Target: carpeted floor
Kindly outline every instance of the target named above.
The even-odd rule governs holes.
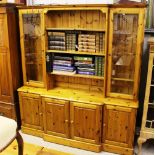
[[[74,154],[64,153],[66,152],[61,152],[56,150],[48,149],[47,148],[36,145],[31,144],[27,143],[24,143],[24,155],[72,155]],[[10,146],[1,153],[0,154],[1,155],[18,155],[18,148],[17,143],[15,140]]]

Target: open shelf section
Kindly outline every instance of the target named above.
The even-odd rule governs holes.
[[[105,30],[103,29],[96,29],[82,28],[46,28],[47,31],[86,31],[99,32],[105,32]]]
[[[48,50],[45,52],[58,53],[63,53],[70,54],[83,55],[92,55],[101,56],[105,56],[105,53],[104,55],[105,52],[101,53],[97,53],[93,52],[92,53],[90,52],[86,52],[72,51],[66,51],[52,50]]]
[[[97,76],[93,75],[89,75],[77,74],[68,74],[66,75],[66,72],[65,74],[57,72],[58,71],[53,71],[55,72],[51,72],[50,74],[55,75],[63,75],[68,76],[75,77],[89,78],[93,79],[104,80],[104,77]]]

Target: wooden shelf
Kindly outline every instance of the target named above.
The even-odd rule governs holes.
[[[89,52],[85,52],[75,51],[64,51],[52,50],[48,50],[45,52],[58,53],[62,53],[71,54],[84,55],[88,55],[101,56],[105,56],[105,53],[104,55],[105,51],[104,53],[96,53],[92,52],[94,53]]]
[[[104,77],[92,75],[88,75],[78,74],[67,74],[67,75],[62,73],[56,72],[52,72],[49,74],[56,75],[62,75],[67,76],[76,77],[89,78],[93,79],[104,80]]]
[[[47,31],[53,30],[54,31],[88,31],[101,32],[105,32],[105,30],[101,29],[95,29],[81,28],[46,28]]]
[[[112,80],[120,81],[133,82],[135,81],[132,79],[120,78],[112,78]]]

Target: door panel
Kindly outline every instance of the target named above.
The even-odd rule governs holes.
[[[7,38],[6,33],[6,28],[7,30],[6,24],[7,26],[6,19],[7,15],[3,13],[0,13],[0,29],[1,27],[0,36],[0,47],[5,47],[6,45],[6,36]]]
[[[8,49],[9,51],[8,44],[8,35],[7,30],[8,32],[7,21],[7,14],[4,13],[0,13],[0,29],[1,27],[0,34],[0,100],[4,102],[11,102],[11,76],[10,63],[9,54]],[[0,9],[3,12],[5,11],[2,9]]]
[[[4,49],[0,48],[0,100],[6,102],[11,102],[11,86],[10,82],[11,84],[10,68],[8,60],[8,55],[7,51],[6,53]]]
[[[100,143],[101,133],[101,126],[102,116],[101,111],[102,113],[102,109],[101,107],[96,105],[92,105],[81,103],[75,102],[71,102],[70,109],[71,114],[70,112],[71,118],[70,116],[71,130],[71,138],[77,140],[83,141],[91,143]]]
[[[115,8],[110,10],[110,21],[109,42],[108,65],[108,73],[109,77],[108,80],[107,95],[113,97],[125,98],[132,99],[137,99],[138,85],[140,66],[140,62],[141,44],[143,39],[144,25],[144,9],[130,8],[126,9],[124,8]]]
[[[44,79],[43,78],[43,72],[44,64],[43,66],[44,57],[43,53],[44,54],[43,50],[44,48],[43,43],[43,39],[42,37],[44,36],[43,27],[43,19],[41,11],[41,9],[34,9],[36,10],[31,10],[28,12],[23,11],[25,10],[20,10],[19,12],[20,24],[21,48],[22,52],[23,74],[24,84],[27,85],[39,87],[43,87],[44,86],[43,83]]]
[[[103,132],[103,141],[104,143],[108,143],[114,145],[122,146],[127,147],[132,147],[132,144],[134,136],[135,121],[136,115],[136,110],[131,108],[119,107],[117,106],[105,105],[104,110],[104,115]]]
[[[38,95],[26,93],[21,93],[20,98],[20,107],[21,113],[22,125],[27,127],[31,127],[37,129],[43,130],[42,125],[43,127],[42,116],[42,105],[40,96]]]
[[[69,101],[60,100],[47,98],[43,98],[44,114],[44,127],[45,133],[60,136],[65,137],[69,137]]]

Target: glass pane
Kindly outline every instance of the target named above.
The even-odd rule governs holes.
[[[41,81],[43,80],[42,65],[42,55],[41,38],[41,23],[40,14],[24,14],[23,17],[23,22],[24,40],[25,57],[26,63],[26,72],[27,80],[29,81],[33,80],[34,81]]]
[[[146,127],[149,128],[154,128],[154,104],[153,103],[149,103],[148,106],[147,116],[146,123]]]
[[[136,47],[137,41],[138,21],[138,15],[130,14],[114,14],[114,29],[113,34],[112,53],[112,70],[111,74],[113,82],[115,85],[113,83],[111,86],[111,90],[112,92],[128,94],[132,94],[133,88],[133,82],[135,70],[135,63]],[[123,88],[117,88],[115,87],[121,87],[122,85],[123,84],[127,85],[127,89]],[[117,79],[117,81],[114,82],[115,79]],[[118,80],[120,80],[122,81],[118,81]],[[117,86],[116,85],[116,84],[117,82]]]
[[[111,87],[111,91],[114,92],[126,94],[130,94],[130,96],[133,92],[133,82],[131,81],[126,81],[112,80]]]

